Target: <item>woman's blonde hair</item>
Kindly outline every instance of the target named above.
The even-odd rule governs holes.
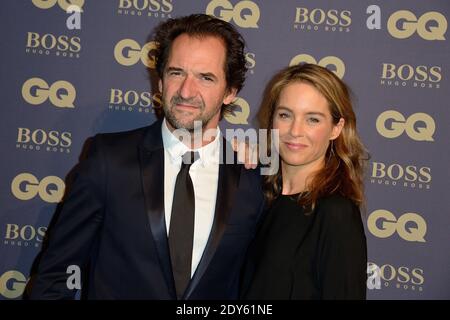
[[[270,139],[270,130],[273,126],[273,119],[280,95],[283,89],[290,84],[299,82],[309,84],[318,90],[327,99],[334,126],[342,117],[345,121],[343,128],[339,136],[329,144],[325,156],[325,165],[311,177],[307,179],[307,190],[299,196],[298,203],[312,211],[316,204],[318,199],[336,193],[348,198],[361,208],[364,204],[364,197],[363,178],[364,166],[367,159],[367,153],[358,135],[356,127],[356,118],[354,113],[350,96],[350,91],[346,84],[332,72],[320,66],[312,64],[303,64],[285,68],[276,74],[265,89],[263,103],[259,113],[259,120],[262,128],[268,129],[268,139]],[[264,177],[265,195],[269,205],[281,194],[282,186],[281,169],[276,174]]]

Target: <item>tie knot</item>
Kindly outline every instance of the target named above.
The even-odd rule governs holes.
[[[186,166],[190,167],[195,161],[199,159],[199,153],[196,151],[187,151],[182,157],[182,166]]]

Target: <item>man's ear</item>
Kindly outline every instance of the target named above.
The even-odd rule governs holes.
[[[345,124],[345,122],[344,118],[340,118],[339,122],[335,125],[334,126],[332,130],[332,134],[331,135],[330,140],[333,140],[337,138],[340,134]]]
[[[223,100],[223,104],[227,105],[233,102],[236,97],[237,91],[237,89],[236,88],[232,88],[228,90],[227,91],[225,95]]]

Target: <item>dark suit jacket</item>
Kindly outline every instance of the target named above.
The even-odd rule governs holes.
[[[66,270],[69,265],[77,265],[81,267],[85,281],[82,286],[83,296],[92,299],[177,299],[172,274],[164,214],[164,152],[161,133],[161,122],[157,121],[151,126],[127,132],[96,135],[87,159],[81,162],[75,172],[73,185],[63,204],[61,213],[54,226],[49,232],[49,246],[43,253],[39,263],[37,273],[33,278],[30,299],[69,299],[74,297],[76,291],[67,289],[66,283],[68,276]],[[212,229],[201,260],[183,298],[188,299],[233,299],[238,297],[238,277],[247,247],[254,234],[256,223],[262,211],[263,199],[259,170],[246,170],[241,164],[220,164],[216,208]],[[222,139],[222,152],[231,147]]]

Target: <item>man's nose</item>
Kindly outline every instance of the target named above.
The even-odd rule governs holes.
[[[193,77],[188,76],[187,75],[181,84],[181,85],[179,89],[179,93],[182,98],[187,99],[194,97],[195,97],[196,93],[196,87],[194,79],[191,78]]]

